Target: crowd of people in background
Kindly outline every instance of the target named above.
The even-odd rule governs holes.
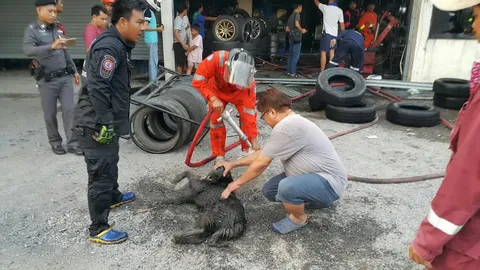
[[[365,11],[360,11],[355,0],[350,1],[348,9],[344,11],[338,7],[337,0],[328,0],[328,4],[324,4],[317,0],[313,1],[323,15],[322,28],[322,35],[320,41],[320,73],[331,66],[336,67],[340,64],[336,61],[347,57],[356,64],[351,68],[360,72],[363,66],[363,51],[371,45],[374,40],[378,16],[375,12],[375,4],[368,4]],[[300,77],[296,72],[297,63],[299,59],[302,43],[302,36],[308,32],[302,25],[300,15],[303,9],[302,5],[295,5],[294,9],[287,22],[286,31],[289,35],[289,49],[286,75],[293,77]],[[358,45],[360,41],[361,45]]]

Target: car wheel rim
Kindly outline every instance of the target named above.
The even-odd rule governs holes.
[[[228,20],[222,20],[220,21],[219,21],[215,28],[215,33],[218,38],[223,41],[230,41],[235,35],[235,26],[232,21]]]

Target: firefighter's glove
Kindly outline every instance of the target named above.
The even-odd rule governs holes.
[[[100,132],[95,134],[93,137],[98,143],[103,144],[109,144],[112,140],[116,134],[115,133],[113,126],[114,125],[106,125],[108,126],[103,125],[101,128]]]

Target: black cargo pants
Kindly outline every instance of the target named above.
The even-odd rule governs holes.
[[[110,205],[118,203],[122,199],[123,195],[118,189],[118,169],[117,165],[119,160],[119,147],[118,138],[116,135],[110,144],[100,144],[93,139],[95,132],[92,128],[76,127],[77,138],[79,145],[83,150],[88,174],[88,204],[91,221],[92,222],[89,229],[91,237],[111,227],[108,223],[108,218],[110,210]]]

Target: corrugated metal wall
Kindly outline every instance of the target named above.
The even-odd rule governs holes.
[[[5,59],[20,59],[27,58],[23,52],[22,46],[25,27],[31,22],[36,21],[36,12],[34,4],[34,0],[0,0],[0,58]],[[85,59],[85,52],[83,38],[83,32],[85,27],[91,19],[90,13],[92,5],[101,4],[101,0],[83,0],[79,1],[67,0],[64,3],[64,12],[59,15],[59,20],[66,29],[67,37],[73,38],[77,38],[77,46],[68,49],[74,59]],[[144,60],[148,59],[148,50],[142,38],[132,53],[133,60]],[[163,60],[163,51],[162,46],[161,33],[159,33],[159,60]],[[160,14],[157,14],[157,22],[160,23]]]

